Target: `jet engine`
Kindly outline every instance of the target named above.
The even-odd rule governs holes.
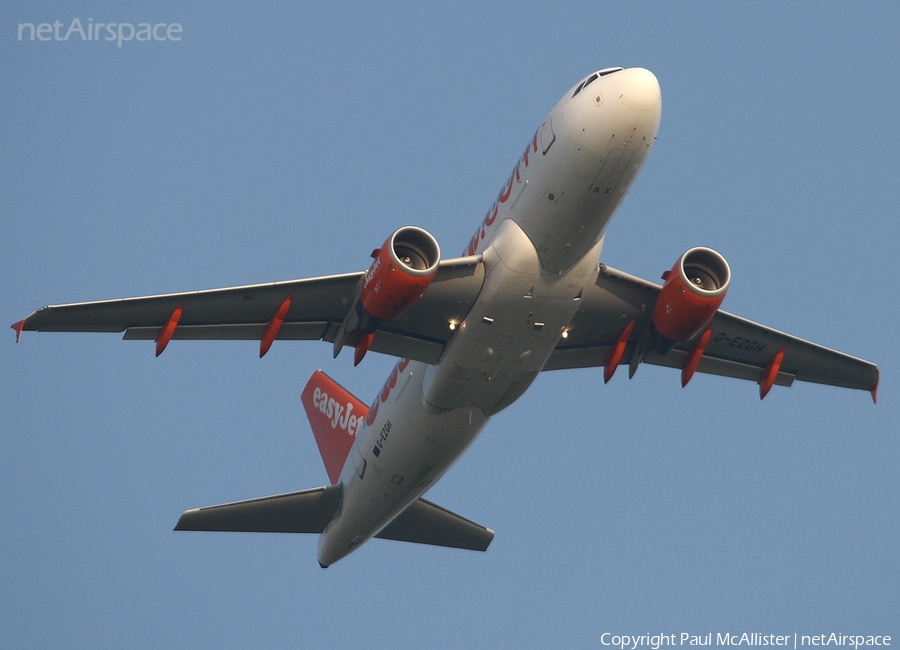
[[[358,296],[337,332],[334,342],[334,356],[336,357],[345,343],[355,345],[354,366],[360,362],[370,347],[376,331],[383,322],[399,319],[420,299],[436,274],[440,258],[440,249],[437,241],[430,233],[418,227],[406,226],[393,233],[380,248],[373,250],[371,256],[374,260],[364,277]]]
[[[703,247],[696,247],[687,251],[678,259],[673,267],[661,276],[665,282],[657,299],[650,327],[653,347],[656,352],[663,354],[669,351],[677,342],[689,340],[701,332],[709,323],[723,301],[730,282],[730,269],[724,257],[714,250]]]
[[[420,228],[408,226],[395,231],[384,243],[381,248],[373,251],[372,256],[374,260],[366,275],[360,296],[362,311],[360,321],[360,332],[373,333],[381,323],[399,318],[409,310],[421,297],[435,275],[440,258],[439,244],[431,234]]]

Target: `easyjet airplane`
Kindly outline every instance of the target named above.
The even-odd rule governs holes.
[[[325,568],[373,537],[485,551],[495,533],[421,498],[463,453],[492,416],[519,399],[541,371],[602,366],[605,382],[624,364],[632,377],[642,362],[680,369],[683,386],[699,371],[757,382],[761,399],[776,385],[789,386],[796,380],[867,390],[875,400],[879,377],[876,365],[805,341],[719,310],[731,280],[728,263],[718,252],[704,247],[688,249],[662,277],[662,287],[598,263],[607,225],[650,152],[660,123],[661,99],[657,78],[646,69],[615,67],[589,74],[565,93],[529,141],[460,257],[442,260],[437,240],[419,227],[402,227],[371,253],[374,260],[366,272],[221,289],[45,307],[12,326],[19,338],[23,330],[124,332],[124,339],[155,340],[158,356],[172,339],[258,339],[262,357],[276,340],[301,339],[331,341],[336,357],[345,346],[354,347],[354,365],[370,350],[400,358],[368,407],[317,369],[301,396],[330,479],[329,486],[184,512],[175,530],[321,533],[317,561]]]

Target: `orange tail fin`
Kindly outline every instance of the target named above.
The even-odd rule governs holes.
[[[320,370],[316,370],[300,395],[330,480],[333,485],[338,482],[343,466],[355,440],[356,435],[362,428],[369,408]]]

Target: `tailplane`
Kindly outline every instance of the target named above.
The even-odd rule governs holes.
[[[358,433],[362,428],[368,409],[363,403],[320,370],[315,370],[300,397],[306,412],[331,483],[336,484],[339,479],[343,466]]]
[[[182,514],[174,530],[179,531],[315,533],[322,533],[339,508],[342,490],[338,484],[306,490],[232,503],[189,510]]]
[[[183,513],[175,527],[176,531],[260,532],[279,533],[322,533],[340,507],[342,488],[339,484],[302,491],[189,510]],[[486,550],[495,535],[493,531],[421,498],[414,502],[374,537],[384,539],[480,551]]]
[[[312,376],[303,391],[301,397],[329,477],[331,485],[302,491],[189,510],[182,514],[174,529],[180,531],[322,533],[340,510],[343,488],[339,481],[342,468],[368,413],[368,407],[318,369]],[[379,532],[374,537],[393,540],[473,550],[484,551],[492,541],[495,532],[421,498],[415,501]]]

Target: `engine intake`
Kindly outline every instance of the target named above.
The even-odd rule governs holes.
[[[705,329],[722,303],[730,282],[730,269],[724,257],[714,250],[703,247],[697,247],[689,250],[682,255],[671,269],[663,274],[664,284],[657,299],[651,323],[651,333],[654,349],[661,354],[668,352],[676,343],[690,340]]]
[[[419,300],[434,277],[440,260],[440,249],[437,241],[430,233],[418,227],[406,226],[393,233],[380,248],[373,251],[374,260],[366,275],[360,299],[363,310],[359,329],[365,333],[373,333],[381,323],[399,318],[404,314]]]

